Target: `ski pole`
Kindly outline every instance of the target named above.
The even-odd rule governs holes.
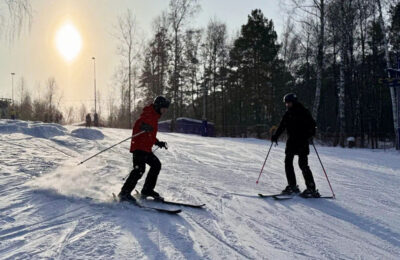
[[[312,144],[316,153],[318,158],[321,165],[326,178],[332,193],[334,200],[335,198],[335,194],[332,187],[329,179],[325,169],[321,160],[318,152],[313,142],[312,143]]]
[[[258,184],[264,168],[267,160],[269,156],[271,149],[273,145],[273,142],[271,142],[271,144],[269,148],[268,152],[263,165],[260,172],[259,176],[256,182],[256,184]]]
[[[144,133],[146,131],[142,131],[138,133],[123,140],[103,150],[82,161],[77,165],[80,165],[89,160],[106,151],[122,143],[123,142],[127,141],[127,140],[135,137],[140,135]]]

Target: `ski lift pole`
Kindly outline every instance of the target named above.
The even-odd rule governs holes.
[[[273,143],[271,140],[271,144],[270,146],[266,157],[262,167],[258,178],[256,182],[256,184],[258,184],[264,168],[267,160],[269,156],[271,149],[273,145]]]
[[[77,165],[80,165],[91,159],[108,150],[128,140],[136,137],[137,136],[138,136],[144,133],[146,131],[142,131],[138,133],[123,140],[103,150],[97,153],[82,161]]]
[[[334,199],[336,198],[335,195],[335,194],[332,187],[329,179],[323,164],[321,160],[318,152],[313,142],[312,143],[312,144],[316,153],[318,158],[321,165],[326,178],[332,193]]]

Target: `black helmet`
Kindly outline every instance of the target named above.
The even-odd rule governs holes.
[[[169,108],[170,102],[169,100],[162,96],[157,96],[159,97],[156,97],[153,103],[155,109],[159,114],[161,109],[162,108]]]
[[[297,96],[297,95],[293,93],[290,93],[286,94],[283,98],[283,102],[286,103],[290,102],[294,103],[298,101]]]

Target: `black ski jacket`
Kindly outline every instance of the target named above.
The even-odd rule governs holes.
[[[315,135],[316,129],[316,123],[312,117],[310,112],[300,103],[296,101],[293,105],[284,115],[276,132],[274,136],[279,137],[286,129],[288,137],[286,145],[286,154],[309,155],[309,139]]]

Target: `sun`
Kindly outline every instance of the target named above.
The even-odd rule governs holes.
[[[56,33],[55,40],[56,47],[59,52],[64,59],[69,62],[75,59],[79,53],[82,47],[82,40],[81,36],[79,32],[74,25],[70,22],[66,22],[60,27]]]

